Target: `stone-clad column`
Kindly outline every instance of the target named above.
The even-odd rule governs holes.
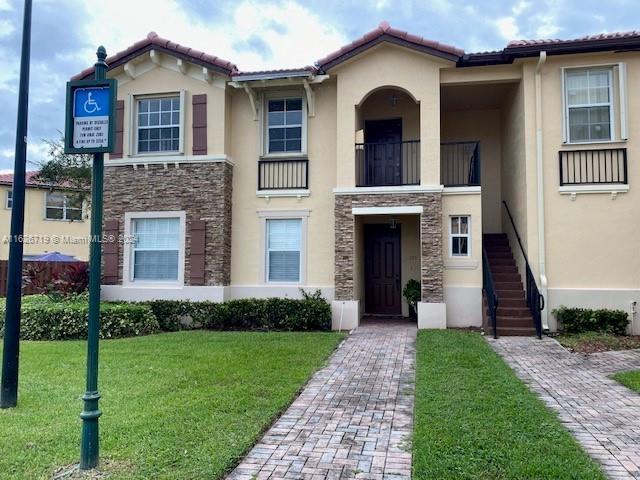
[[[355,223],[351,208],[352,200],[350,196],[336,196],[335,203],[335,256],[334,260],[335,290],[335,300],[354,300],[354,235]]]
[[[442,198],[440,194],[431,194],[424,197],[423,210],[420,221],[421,227],[421,274],[422,302],[435,303],[443,303],[443,272],[442,239],[443,235],[442,226]]]

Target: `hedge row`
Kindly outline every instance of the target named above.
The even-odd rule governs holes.
[[[49,340],[80,339],[87,338],[88,312],[88,304],[86,300],[53,301],[43,296],[29,296],[24,298],[22,303],[20,333],[22,339],[29,340]],[[139,304],[113,303],[104,302],[101,307],[100,338],[117,338],[151,334],[159,331],[159,325],[149,305]],[[0,327],[4,327],[4,301],[0,306]]]
[[[627,312],[622,310],[600,309],[569,308],[562,306],[552,311],[560,323],[564,331],[568,333],[580,333],[590,331],[608,333],[616,335],[624,335],[626,334],[629,321]]]
[[[223,303],[162,300],[147,302],[160,324],[160,328],[165,331],[173,331],[185,329],[203,328],[217,330],[268,330],[301,331],[329,330],[331,326],[331,313],[330,306],[317,291],[314,295],[304,294],[304,298],[300,300],[284,298],[252,299],[231,300]]]
[[[116,338],[150,334],[162,331],[175,331],[185,329],[242,330],[275,330],[300,331],[329,330],[331,325],[330,305],[317,293],[311,295],[305,294],[302,300],[280,298],[235,300],[222,303],[160,300],[140,303],[114,302],[103,302],[101,306],[101,317],[100,338]],[[86,297],[62,301],[54,301],[44,296],[29,296],[22,299],[21,338],[28,340],[47,340],[80,339],[87,337],[88,307]],[[0,337],[3,330],[4,314],[4,301],[0,305]]]

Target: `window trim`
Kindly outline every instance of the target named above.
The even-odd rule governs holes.
[[[184,287],[185,263],[186,255],[185,251],[186,239],[186,211],[146,211],[144,212],[125,212],[124,221],[125,221],[124,236],[123,263],[123,286],[128,287]],[[177,280],[173,281],[160,280],[156,281],[150,280],[133,280],[134,254],[133,256],[132,228],[133,220],[140,219],[159,219],[162,218],[178,218],[180,226],[180,237],[178,259],[178,276]]]
[[[307,238],[308,218],[310,214],[310,210],[284,210],[280,211],[276,210],[267,210],[257,212],[262,224],[261,280],[262,284],[267,285],[280,285],[301,286],[306,285],[307,279]],[[268,231],[267,220],[301,220],[300,233],[300,274],[298,282],[268,281]]]
[[[8,189],[7,191],[6,189],[5,202],[5,209],[7,210],[11,210],[12,208],[13,203],[12,193],[13,195],[12,189]],[[9,204],[11,200],[11,205],[9,205]]]
[[[621,138],[616,133],[617,126],[616,119],[617,114],[616,103],[620,104],[626,97],[626,90],[623,94],[622,89],[625,88],[623,84],[626,80],[623,72],[621,76],[621,64],[614,64],[609,63],[605,64],[579,65],[565,67],[561,67],[561,83],[562,113],[563,119],[562,142],[566,145],[591,145],[623,142],[627,139]],[[569,106],[566,77],[568,72],[577,70],[590,71],[588,70],[607,70],[609,75],[609,101],[610,113],[610,135],[609,139],[588,140],[571,140],[570,136],[569,117],[569,108],[576,108]],[[618,67],[618,96],[616,99],[616,91],[614,88],[614,69]],[[621,131],[626,130],[626,126],[620,125]],[[606,104],[595,104],[593,106],[603,106]]]
[[[178,91],[171,91],[146,94],[128,94],[129,118],[129,157],[151,157],[184,155],[185,150],[184,143],[185,134],[186,102],[186,90],[183,89]],[[138,127],[137,123],[138,111],[138,101],[146,99],[161,98],[178,95],[180,104],[179,125],[179,146],[178,151],[148,152],[138,153]]]
[[[44,201],[43,220],[46,221],[71,222],[84,222],[85,216],[85,202],[83,201],[80,208],[80,219],[71,219],[67,218],[67,208],[74,210],[78,210],[71,207],[67,207],[68,195],[64,191],[56,190],[49,191],[44,191]],[[50,208],[55,208],[57,209],[61,207],[48,207],[48,198],[50,194],[58,194],[63,195],[64,199],[62,210],[63,214],[63,218],[49,218],[47,215],[47,210]]]
[[[449,224],[448,228],[449,232],[449,258],[470,258],[472,255],[472,219],[470,214],[455,214],[453,215],[449,215]],[[452,231],[452,220],[455,218],[461,218],[466,216],[468,225],[468,234],[454,234]],[[453,239],[454,237],[458,238],[465,237],[467,238],[467,254],[453,254]]]
[[[261,148],[262,156],[266,158],[277,158],[298,157],[307,155],[308,113],[306,96],[304,90],[288,90],[284,91],[280,90],[278,91],[270,92],[263,95],[262,103],[261,128]],[[273,100],[299,99],[302,101],[302,118],[301,151],[293,152],[284,152],[270,153],[268,150],[269,141],[268,132],[269,128],[268,119],[268,101]]]

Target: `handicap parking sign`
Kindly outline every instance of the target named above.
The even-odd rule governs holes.
[[[114,122],[113,110],[115,90],[113,80],[68,82],[67,108],[66,153],[83,153],[110,152],[112,149]]]

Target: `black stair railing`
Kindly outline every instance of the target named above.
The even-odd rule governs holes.
[[[506,202],[502,201],[511,224],[525,262],[525,267],[526,273],[525,278],[526,300],[527,305],[533,317],[536,333],[540,340],[542,337],[542,330],[541,313],[544,308],[545,302],[544,296],[540,292],[537,285],[519,234],[508,206]]]
[[[483,292],[487,302],[487,306],[493,332],[494,339],[498,339],[497,328],[497,311],[499,299],[496,293],[493,277],[491,271],[487,253],[484,246],[482,250],[483,274]]]

